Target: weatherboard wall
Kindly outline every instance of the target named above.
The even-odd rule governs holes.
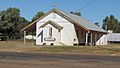
[[[49,44],[54,43],[54,45],[64,45],[73,46],[73,44],[80,44],[78,43],[85,44],[86,42],[86,35],[87,31],[82,28],[81,27],[76,25],[77,24],[74,24],[71,22],[65,19],[56,13],[53,12],[49,14],[42,19],[37,22],[36,25],[37,23],[36,28],[36,44],[39,45],[43,45],[43,43],[46,43],[46,45],[51,45]],[[91,32],[91,38],[89,38],[90,41],[88,43],[99,45],[107,45],[106,37],[107,36],[100,32],[93,32],[95,31]],[[50,21],[52,21],[58,24],[64,28],[60,30],[60,31],[56,29],[53,25],[49,24],[42,28],[40,28],[40,26],[47,22]],[[56,38],[54,39],[56,40],[52,41],[45,40],[45,38],[49,38],[49,28],[50,28],[54,29],[52,30],[53,34],[52,32],[52,38]],[[38,36],[43,30],[43,35],[42,37],[40,36],[42,35]],[[101,33],[101,37],[100,35],[99,33]],[[41,39],[42,38],[44,39]]]
[[[37,22],[37,25],[36,30],[37,28],[36,33],[36,38],[37,36],[36,40],[36,44],[39,45],[43,45],[41,44],[45,43],[49,45],[50,43],[54,43],[56,45],[69,45],[70,46],[74,44],[72,43],[78,43],[78,42],[75,30],[74,26],[75,25],[71,23],[62,17],[57,14],[53,12],[54,13],[51,13],[45,17],[41,20]],[[43,28],[40,28],[41,25],[50,20],[53,21],[62,26],[63,28],[64,29],[60,30],[60,32],[54,27],[51,25],[47,25]],[[53,31],[52,35],[53,33],[53,38],[57,38],[56,39],[55,41],[45,41],[44,39],[45,37],[49,37],[49,32],[48,34],[49,30],[49,27],[52,27]],[[42,30],[43,32],[43,42],[41,42],[41,36],[37,37],[38,35]],[[75,41],[73,40],[76,39]]]

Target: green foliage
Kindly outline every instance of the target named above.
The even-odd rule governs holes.
[[[81,13],[79,12],[72,12],[72,11],[69,13],[76,15],[81,16]]]
[[[45,15],[46,14],[42,11],[38,12],[37,13],[34,17],[33,17],[31,22],[33,22],[38,19]],[[28,34],[36,35],[34,34],[36,34],[36,30],[34,29],[30,30],[29,30]]]
[[[112,15],[105,17],[105,20],[104,18],[102,28],[107,30],[111,30],[115,33],[120,33],[120,23],[117,18],[116,18]]]
[[[97,22],[95,22],[95,26],[96,24],[99,28],[100,26],[98,22]]]
[[[44,15],[45,15],[45,13],[41,11],[39,12],[32,18],[32,22],[38,19]]]
[[[0,31],[1,29],[0,33],[5,34],[9,35],[8,36],[8,37],[12,37],[20,35],[20,31],[23,26],[24,25],[28,23],[28,21],[24,18],[20,16],[20,10],[17,8],[9,8],[6,10],[0,11]]]

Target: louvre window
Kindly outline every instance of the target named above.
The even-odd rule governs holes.
[[[51,38],[52,36],[52,28],[49,28],[49,34]]]

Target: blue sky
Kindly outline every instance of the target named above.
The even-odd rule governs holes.
[[[88,19],[92,22],[100,22],[98,23],[102,24],[102,20],[107,16],[112,14],[120,20],[120,0],[0,0],[0,11],[4,10],[10,7],[16,7],[20,9],[21,11],[21,16],[25,17],[27,20],[31,21],[32,17],[39,11],[43,11],[46,12],[50,10],[51,8],[52,10],[52,5],[56,5],[56,8],[60,9],[67,12],[74,11],[79,11],[77,10],[83,7],[84,7],[83,9],[79,10],[81,12],[82,16]]]

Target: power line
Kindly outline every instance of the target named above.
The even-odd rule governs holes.
[[[95,0],[91,0],[91,1],[83,6],[79,9],[77,11],[81,10],[87,7],[92,4]]]

